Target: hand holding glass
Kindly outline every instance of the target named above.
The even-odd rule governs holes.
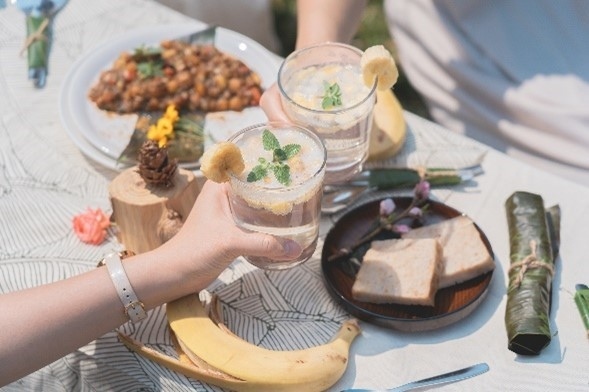
[[[291,120],[311,129],[322,139],[327,150],[327,161],[325,183],[332,184],[344,182],[360,171],[362,164],[367,157],[372,123],[372,116],[375,100],[376,83],[370,87],[366,86],[362,78],[361,58],[363,52],[351,46],[338,43],[325,43],[296,51],[286,58],[279,69],[278,84],[284,110]]]
[[[248,261],[259,268],[280,270],[290,268],[308,260],[314,253],[318,239],[323,180],[325,172],[326,150],[320,139],[312,132],[298,125],[279,123],[266,123],[251,126],[242,130],[230,138],[229,142],[236,144],[241,151],[245,164],[245,170],[239,176],[231,175],[229,199],[234,219],[237,225],[246,230],[262,232],[293,240],[299,243],[303,251],[297,259],[279,262],[265,257],[244,256]]]

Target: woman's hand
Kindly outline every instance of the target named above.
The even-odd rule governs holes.
[[[262,95],[260,101],[260,106],[263,110],[270,121],[288,122],[292,122],[284,111],[281,101],[280,93],[278,87],[277,83],[273,83]]]
[[[179,268],[189,275],[197,275],[200,282],[206,277],[205,285],[211,282],[236,258],[241,255],[264,256],[280,260],[286,260],[296,258],[302,251],[301,247],[295,241],[276,238],[270,235],[254,232],[247,232],[237,227],[232,217],[228,199],[228,185],[206,181],[190,214],[184,223],[180,231],[169,241],[163,245],[160,250],[174,255],[181,264]]]

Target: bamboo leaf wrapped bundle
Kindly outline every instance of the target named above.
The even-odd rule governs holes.
[[[505,203],[510,239],[510,265],[508,276],[507,301],[505,319],[509,350],[522,355],[538,355],[551,341],[550,320],[551,288],[554,271],[554,260],[558,251],[558,244],[552,244],[551,239],[558,241],[559,219],[554,219],[554,207],[547,213],[541,196],[531,193],[518,191],[511,195]]]

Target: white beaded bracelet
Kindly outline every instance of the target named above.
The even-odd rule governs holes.
[[[124,307],[125,313],[133,323],[139,322],[140,321],[147,317],[143,304],[137,297],[131,285],[121,262],[121,254],[115,253],[111,253],[105,257],[105,258],[100,264],[106,265],[115,288]]]

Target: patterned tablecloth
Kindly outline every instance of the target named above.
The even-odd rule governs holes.
[[[471,216],[488,236],[495,253],[497,266],[487,298],[468,318],[439,330],[417,333],[399,332],[362,322],[363,333],[354,344],[348,369],[333,391],[352,386],[382,388],[485,361],[491,370],[480,377],[444,387],[448,390],[589,390],[589,345],[573,300],[574,283],[589,283],[589,243],[585,238],[589,208],[589,190],[528,167],[494,151],[487,151],[479,144],[451,133],[410,113],[405,113],[415,154],[399,155],[415,166],[439,158],[435,151],[448,150],[462,159],[481,160],[485,173],[461,187],[435,189],[432,196]],[[0,10],[0,214],[0,292],[8,292],[55,281],[91,269],[107,253],[120,247],[112,234],[100,247],[82,244],[72,231],[72,217],[90,207],[111,211],[106,187],[117,173],[86,157],[66,132],[60,116],[60,91],[74,62],[91,52],[96,45],[111,41],[134,29],[167,24],[191,23],[191,19],[150,1],[93,1],[71,0],[55,19],[47,85],[38,91],[27,78],[25,57],[20,55],[25,33],[24,15],[12,5]],[[228,327],[254,343],[271,348],[301,348],[325,342],[349,316],[328,294],[323,284],[319,258],[322,242],[315,256],[303,266],[284,273],[259,271],[239,259],[208,289],[218,294],[225,305]],[[508,236],[503,203],[515,189],[542,194],[547,205],[558,203],[562,209],[562,245],[554,287],[552,326],[555,333],[550,346],[538,357],[522,358],[508,351],[503,319],[506,296],[506,273],[509,262]],[[167,370],[126,350],[113,333],[108,334],[2,390],[8,391],[37,390],[49,391],[96,390],[102,391],[219,390]],[[133,335],[146,344],[168,353],[173,353],[163,310],[157,308],[137,328]],[[338,216],[323,219],[322,237]],[[0,312],[15,312],[19,309],[4,309]]]

